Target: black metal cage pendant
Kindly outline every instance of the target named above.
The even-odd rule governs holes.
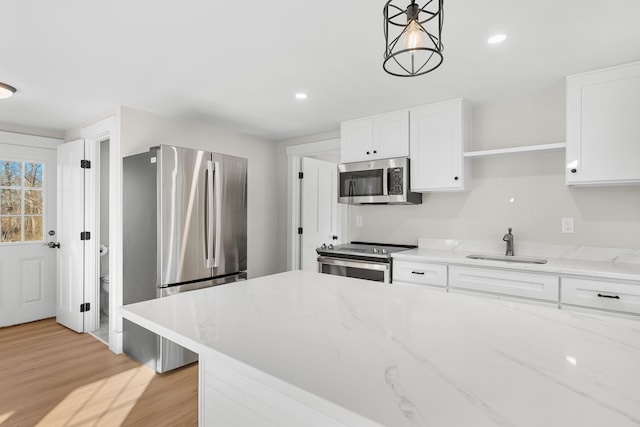
[[[395,76],[407,77],[423,75],[435,69],[443,63],[443,46],[441,37],[443,20],[443,0],[429,0],[421,7],[413,0],[406,6],[406,0],[388,0],[383,10],[384,20],[385,49],[383,67],[386,72]]]

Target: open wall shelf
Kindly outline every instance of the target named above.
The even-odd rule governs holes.
[[[463,154],[465,158],[472,158],[496,156],[508,155],[520,153],[546,151],[561,150],[565,149],[566,145],[565,141],[560,143],[556,143],[536,145],[513,147],[498,149],[475,151],[470,151]]]

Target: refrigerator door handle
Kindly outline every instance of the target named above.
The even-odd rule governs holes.
[[[216,214],[215,223],[215,245],[213,262],[212,267],[215,268],[219,267],[220,252],[221,246],[221,204],[222,206],[221,179],[220,162],[216,161],[214,164],[214,175],[215,195],[215,210]]]
[[[207,213],[206,222],[206,239],[205,243],[206,247],[206,258],[205,260],[206,268],[214,268],[213,247],[213,209],[214,187],[213,189],[214,181],[214,166],[212,161],[208,160],[207,163],[207,167],[206,171],[207,175],[206,182],[207,180],[207,187],[205,204],[205,208]]]

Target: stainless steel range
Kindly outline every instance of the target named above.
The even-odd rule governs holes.
[[[392,272],[391,253],[417,248],[415,245],[403,245],[375,243],[354,241],[349,244],[335,245],[323,245],[316,249],[318,255],[318,271],[322,273],[358,278],[386,283],[391,283]]]

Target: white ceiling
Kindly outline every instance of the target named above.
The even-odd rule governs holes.
[[[207,123],[274,140],[337,130],[340,121],[461,96],[476,104],[503,98],[515,97],[562,86],[565,75],[640,60],[640,0],[537,0],[445,0],[443,40],[445,47],[443,65],[433,72],[413,79],[389,76],[381,69],[384,46],[382,18],[383,0],[266,1],[170,0],[0,0],[0,81],[16,86],[18,93],[9,100],[0,101],[0,122],[58,130],[65,130],[101,116],[119,104],[182,119]],[[486,38],[497,31],[509,34],[502,45],[487,45]],[[298,90],[310,95],[304,102],[293,99]]]

